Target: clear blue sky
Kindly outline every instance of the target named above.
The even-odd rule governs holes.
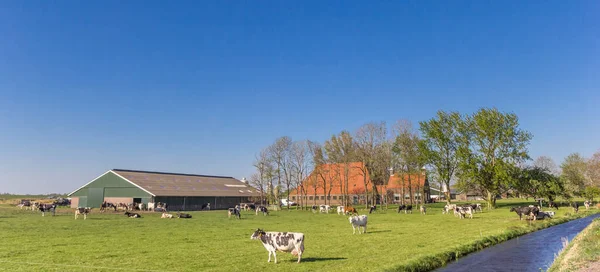
[[[587,157],[600,148],[600,1],[175,1],[0,1],[0,192],[25,193],[69,192],[111,168],[121,168],[248,177],[252,172],[253,156],[279,136],[322,141],[343,129],[352,131],[366,122],[406,119],[416,122],[431,118],[438,109],[470,113],[483,106],[518,113],[523,128],[535,134],[530,146],[531,156],[550,155],[558,164],[568,153],[579,152]]]

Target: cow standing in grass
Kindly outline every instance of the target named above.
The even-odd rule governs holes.
[[[268,209],[264,206],[258,206],[256,209],[255,215],[258,215],[259,212],[262,212],[264,216],[268,215],[269,213]]]
[[[75,219],[78,219],[78,215],[83,215],[85,220],[87,219],[87,215],[90,213],[92,208],[86,207],[84,208],[77,208],[75,211]]]
[[[240,219],[241,219],[241,215],[240,211],[237,207],[236,205],[236,208],[229,208],[228,211],[228,218],[231,218],[232,214],[235,218]]]
[[[367,225],[367,215],[361,215],[357,216],[351,216],[349,217],[349,221],[353,228],[353,233],[354,235],[357,228],[360,235],[361,234],[361,227],[363,228],[363,232],[362,233],[366,233]]]
[[[420,207],[420,213],[424,215],[426,214],[426,206],[422,205]]]
[[[48,212],[52,212],[53,217],[55,214],[56,209],[57,205],[55,204],[42,204],[39,206],[39,210],[42,212],[42,216],[45,216],[45,213]]]
[[[510,210],[510,212],[516,212],[519,216],[520,220],[522,220],[522,216],[525,215],[526,217],[529,216],[534,216],[536,219],[539,212],[539,208],[535,207],[520,207],[516,206],[518,207],[512,207]]]
[[[268,262],[272,261],[271,260],[271,255],[273,255],[276,263],[277,261],[276,251],[289,252],[293,255],[298,257],[298,263],[300,263],[302,255],[304,251],[304,233],[288,232],[266,232],[258,228],[251,236],[251,240],[260,240],[265,248],[269,253]]]

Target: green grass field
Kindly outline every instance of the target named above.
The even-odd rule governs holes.
[[[493,240],[485,237],[500,236],[511,231],[525,232],[546,226],[548,222],[535,222],[519,221],[517,215],[508,211],[508,207],[519,203],[502,201],[498,209],[476,214],[474,219],[459,219],[451,215],[441,215],[442,204],[431,205],[427,215],[419,215],[418,210],[413,214],[398,214],[392,209],[369,215],[368,233],[363,235],[352,235],[352,229],[347,217],[335,214],[316,214],[306,211],[286,211],[272,212],[270,216],[256,216],[250,212],[242,212],[242,220],[228,219],[225,211],[191,212],[193,219],[160,219],[160,213],[144,213],[142,219],[130,219],[119,213],[100,214],[96,208],[85,222],[82,218],[74,220],[72,209],[61,208],[58,215],[42,217],[40,213],[22,210],[6,205],[0,205],[0,270],[5,271],[245,271],[367,271],[398,270],[398,266],[430,261],[426,258],[471,245],[478,240],[479,247]],[[262,228],[268,231],[284,231],[303,232],[305,236],[305,251],[302,262],[297,265],[295,257],[288,253],[278,253],[279,264],[267,263],[267,252],[259,241],[249,239],[255,228]],[[560,208],[553,222],[564,220],[565,213],[570,212],[569,208]]]

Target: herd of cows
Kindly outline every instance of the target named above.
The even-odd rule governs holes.
[[[298,257],[300,263],[304,247],[304,234],[295,232],[267,232],[258,228],[250,237],[254,240],[260,240],[269,254],[267,262],[271,262],[271,254],[277,264],[276,251],[289,252]],[[174,215],[167,212],[167,203],[150,203],[146,204],[140,203],[111,203],[105,202],[101,205],[100,212],[110,209],[115,211],[124,210],[124,215],[130,218],[143,218],[140,214],[134,211],[155,211],[162,212],[161,218],[192,218],[191,214],[178,212]],[[337,215],[349,215],[348,219],[353,229],[354,235],[357,229],[359,234],[367,232],[368,215],[358,215],[356,208],[349,206],[337,206]],[[554,215],[555,211],[541,211],[541,205],[530,205],[526,207],[512,207],[509,212],[515,212],[521,221],[524,217],[529,220],[551,219]],[[473,204],[446,204],[442,210],[442,214],[453,214],[461,219],[466,218],[472,218],[477,211],[484,212],[480,203]],[[249,203],[241,203],[227,210],[228,218],[234,217],[241,220],[241,211],[254,211],[257,216],[260,212],[265,216],[269,215],[269,211],[266,206]],[[44,204],[28,201],[23,201],[18,205],[21,209],[40,210],[43,217],[47,211],[55,214],[58,203]],[[329,205],[315,205],[311,207],[312,213],[328,213],[334,208]],[[81,215],[86,219],[92,208],[87,207],[75,209],[75,220]],[[397,213],[412,213],[413,205],[402,205],[398,206]],[[568,205],[577,213],[580,206],[576,201]],[[427,206],[420,205],[419,210],[423,216],[427,213]],[[558,210],[558,205],[550,201],[547,206]],[[201,206],[201,210],[210,210],[210,203]],[[370,206],[369,214],[377,210],[377,206]],[[589,210],[591,202],[585,201],[584,206]]]

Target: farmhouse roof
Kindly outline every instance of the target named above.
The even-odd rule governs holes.
[[[99,177],[99,178],[111,172],[119,177],[154,196],[240,196],[238,197],[258,196],[259,194],[256,189],[243,182],[232,177],[175,173],[133,170],[119,169],[113,169]],[[80,188],[80,189],[95,181],[92,181]]]
[[[367,184],[371,183],[368,172],[362,162],[351,162],[349,163],[324,164],[319,166],[304,180],[302,184],[308,195],[317,194],[315,195],[327,195],[325,194],[338,195],[343,194],[342,190],[346,188],[346,175],[348,178],[348,194],[364,193],[364,180],[366,174]],[[299,193],[296,189],[291,195],[298,195]],[[316,184],[316,194],[315,192],[315,182]]]

